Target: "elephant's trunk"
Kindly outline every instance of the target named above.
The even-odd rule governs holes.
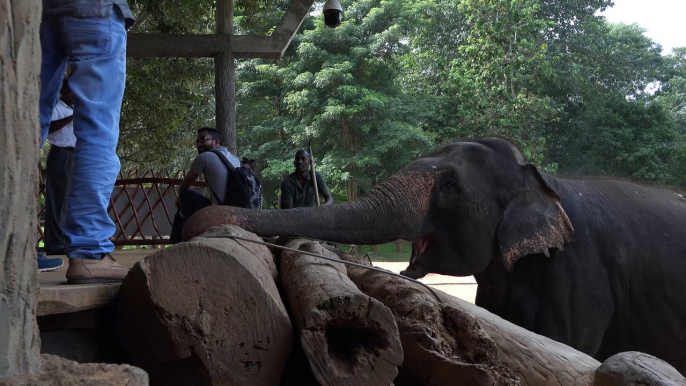
[[[380,244],[399,239],[411,240],[418,236],[429,205],[436,175],[431,173],[413,171],[408,167],[377,187],[364,197],[350,203],[321,207],[301,208],[274,211],[245,209],[226,206],[212,206],[199,211],[190,218],[183,229],[183,239],[187,240],[200,235],[211,227],[224,224],[233,224],[262,236],[308,237],[341,243],[356,244]]]

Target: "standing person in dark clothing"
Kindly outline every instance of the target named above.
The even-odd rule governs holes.
[[[44,249],[47,255],[66,255],[66,241],[63,230],[67,207],[67,201],[74,157],[74,149],[76,141],[73,131],[73,108],[74,96],[68,84],[68,80],[65,79],[60,92],[60,98],[54,110],[49,128],[48,140],[50,147],[46,163],[45,222],[45,244]]]
[[[39,106],[42,144],[48,134],[52,113],[56,104],[67,65],[71,68],[69,84],[74,94],[74,110],[73,125],[76,138],[71,185],[68,201],[68,209],[64,228],[69,266],[66,276],[69,283],[121,282],[128,271],[113,260],[111,253],[115,247],[110,240],[116,229],[107,212],[109,201],[120,166],[116,151],[119,132],[119,119],[126,78],[126,29],[134,24],[134,20],[126,0],[43,0],[43,11],[40,34],[42,56],[41,69],[41,88]]]
[[[315,206],[314,182],[312,180],[312,174],[310,170],[311,162],[311,156],[306,150],[302,149],[295,154],[294,164],[295,168],[295,172],[285,177],[281,184],[281,209],[287,209],[301,207],[308,207]],[[329,190],[322,176],[317,172],[315,172],[318,191],[321,198],[324,199],[322,206],[333,205],[333,199]]]

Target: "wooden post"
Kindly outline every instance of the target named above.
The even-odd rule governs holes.
[[[237,154],[236,137],[235,102],[235,60],[231,51],[227,50],[218,53],[215,57],[215,80],[216,124],[217,128],[221,133],[221,143],[228,148],[229,151],[235,155]],[[222,35],[233,35],[233,0],[217,0],[217,34]]]
[[[36,308],[38,289],[35,245],[38,235],[37,229],[38,155],[39,120],[38,115],[40,56],[39,28],[41,20],[41,2],[37,0],[9,0],[2,3],[0,11],[0,85],[0,149],[2,160],[0,164],[0,183],[3,187],[0,191],[0,385],[4,380],[21,377],[38,370],[40,363],[40,342],[36,320]]]

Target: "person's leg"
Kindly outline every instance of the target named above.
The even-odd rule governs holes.
[[[67,253],[71,263],[67,275],[70,282],[81,282],[92,279],[121,280],[126,274],[126,270],[114,262],[109,254],[114,248],[110,238],[117,229],[107,213],[110,198],[120,165],[116,152],[119,130],[119,118],[125,82],[126,44],[126,34],[123,17],[117,6],[110,19],[60,17],[61,36],[71,69],[70,85],[75,97],[73,125],[76,138],[75,156],[68,204],[69,208],[64,230],[68,242]],[[104,267],[91,268],[101,260]]]
[[[183,227],[187,219],[198,210],[211,205],[211,200],[197,191],[192,189],[188,189],[179,196],[181,207],[175,215],[170,236],[170,243],[176,244],[182,241],[182,233]]]
[[[174,215],[170,237],[170,244],[176,244],[182,242],[182,230],[185,223],[185,220],[180,211],[176,211],[178,212]]]
[[[198,191],[193,189],[188,189],[182,193],[180,197],[181,205],[181,212],[184,219],[190,218],[193,214],[199,210],[211,205],[211,200]]]
[[[58,32],[59,27],[55,19],[47,18],[42,21],[39,32],[42,52],[40,77],[41,83],[39,102],[40,137],[39,150],[45,141],[48,131],[53,110],[57,102],[59,92],[65,72],[67,62],[63,52]],[[37,250],[37,267],[40,272],[55,270],[59,268],[63,265],[63,261],[58,258],[46,258],[42,250]]]
[[[41,23],[40,30],[41,54],[42,52],[40,78],[41,84],[39,102],[39,117],[41,129],[39,148],[43,145],[47,136],[53,111],[59,97],[59,93],[66,70],[67,63],[59,33],[59,24],[55,18],[44,18]]]
[[[44,250],[49,255],[62,254],[66,254],[66,242],[63,230],[68,205],[66,198],[68,195],[70,178],[73,161],[73,150],[52,145],[47,158],[45,205],[45,243]]]

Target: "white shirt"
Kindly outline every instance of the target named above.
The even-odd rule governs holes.
[[[75,147],[76,142],[76,138],[73,132],[73,122],[70,122],[61,129],[51,134],[48,134],[47,138],[51,145],[62,147]],[[73,109],[61,100],[59,100],[53,111],[51,121],[54,121],[68,117],[73,115]]]

